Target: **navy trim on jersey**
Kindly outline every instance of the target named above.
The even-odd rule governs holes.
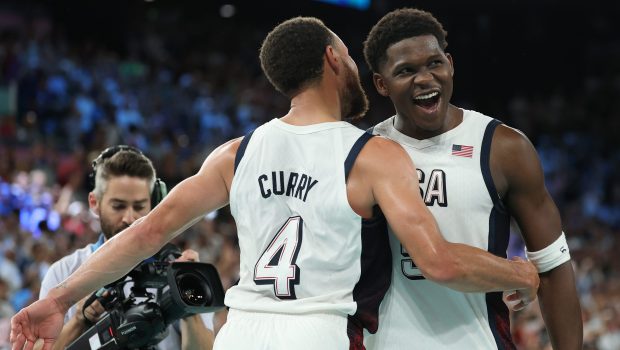
[[[389,243],[388,228],[387,221],[379,206],[374,205],[373,210],[373,217],[368,219],[362,219],[361,237],[362,245],[360,263],[360,278],[353,290],[353,299],[357,305],[356,313],[349,318],[349,335],[353,345],[355,340],[354,336],[358,336],[352,330],[365,328],[374,335],[378,328],[378,322],[379,306],[391,284],[392,255]]]
[[[506,212],[506,209],[498,194],[492,178],[490,167],[490,154],[493,135],[495,130],[498,125],[502,124],[499,120],[493,119],[487,126],[483,137],[480,156],[480,162],[481,170],[487,189],[495,207],[500,208],[498,209]]]
[[[485,295],[489,325],[499,350],[507,349],[511,350],[516,349],[510,331],[510,322],[509,311],[502,299],[502,292],[492,292]],[[489,222],[488,251],[494,255],[506,258],[510,232],[510,215],[505,211],[500,209],[495,205],[490,213]]]
[[[254,130],[251,131],[245,135],[240,144],[235,157],[234,170],[235,173],[240,162],[243,157],[248,144]]]
[[[374,135],[373,135],[365,131],[358,139],[354,144],[351,149],[345,161],[344,167],[345,173],[345,183],[347,180],[350,172],[357,157],[364,146]]]
[[[489,218],[488,251],[494,255],[506,258],[506,251],[508,246],[510,231],[510,217],[508,212],[498,193],[493,180],[490,167],[490,162],[491,146],[494,133],[498,125],[502,124],[499,120],[493,119],[487,126],[485,130],[482,142],[480,158],[480,166],[484,181],[491,199],[494,205],[491,211]],[[502,299],[502,292],[492,292],[485,295],[490,330],[492,331],[498,349],[502,350],[506,349],[509,350],[516,349],[510,331],[510,324],[509,311]]]
[[[494,292],[492,293],[487,293],[485,297],[489,321],[489,325],[495,340],[498,350],[516,350],[516,347],[513,341],[510,331],[510,321],[508,309],[502,299],[502,292]]]
[[[362,326],[358,323],[360,322],[356,320],[352,316],[348,315],[347,320],[347,335],[349,339],[349,350],[365,350],[364,343],[363,345],[364,334]]]
[[[369,128],[366,131],[366,132],[374,135],[376,133],[374,132],[375,126],[373,126]]]

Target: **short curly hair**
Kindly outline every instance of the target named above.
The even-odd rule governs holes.
[[[370,69],[374,72],[379,72],[379,66],[387,61],[387,49],[393,44],[408,38],[429,34],[435,36],[441,48],[445,50],[447,43],[446,39],[447,33],[440,22],[430,13],[422,10],[410,8],[403,8],[388,13],[375,24],[369,33],[364,43],[364,53],[365,59]]]
[[[275,88],[286,96],[290,98],[302,89],[320,78],[323,72],[323,57],[326,46],[333,44],[334,38],[332,33],[321,20],[313,17],[297,17],[285,21],[278,25],[267,35],[260,48],[260,59],[262,70]]]

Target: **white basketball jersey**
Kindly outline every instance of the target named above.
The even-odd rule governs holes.
[[[237,226],[241,254],[239,283],[227,292],[225,302],[229,307],[246,311],[270,312],[294,314],[311,313],[333,313],[352,316],[350,322],[356,323],[361,340],[361,325],[374,331],[380,301],[389,285],[390,263],[390,250],[387,234],[369,234],[362,231],[362,218],[353,211],[348,202],[345,179],[359,151],[371,135],[346,122],[334,122],[303,126],[293,126],[274,118],[245,137],[237,152],[236,167],[230,194],[230,207]]]
[[[422,198],[434,216],[444,237],[449,241],[463,243],[490,251],[496,255],[505,257],[509,234],[509,218],[500,201],[493,183],[489,166],[490,147],[493,133],[499,122],[477,112],[465,110],[462,123],[453,129],[430,139],[419,140],[406,136],[394,128],[394,117],[380,123],[374,127],[374,132],[399,142],[409,154],[417,168]],[[422,275],[391,231],[390,242],[393,258],[392,284],[380,308],[379,329],[376,335],[367,338],[366,346],[369,350],[424,349],[512,349],[508,310],[501,298],[501,293],[461,293],[427,280]]]

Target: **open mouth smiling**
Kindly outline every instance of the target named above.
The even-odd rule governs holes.
[[[439,103],[440,95],[439,91],[432,91],[432,92],[421,94],[413,98],[414,104],[429,112],[431,112],[437,109]]]

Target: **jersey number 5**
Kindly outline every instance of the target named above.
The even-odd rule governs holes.
[[[259,259],[255,266],[254,275],[254,280],[257,285],[273,284],[275,295],[281,299],[296,299],[294,285],[299,284],[300,278],[300,268],[295,264],[302,242],[302,233],[303,219],[299,216],[289,218],[286,222],[279,230]]]

